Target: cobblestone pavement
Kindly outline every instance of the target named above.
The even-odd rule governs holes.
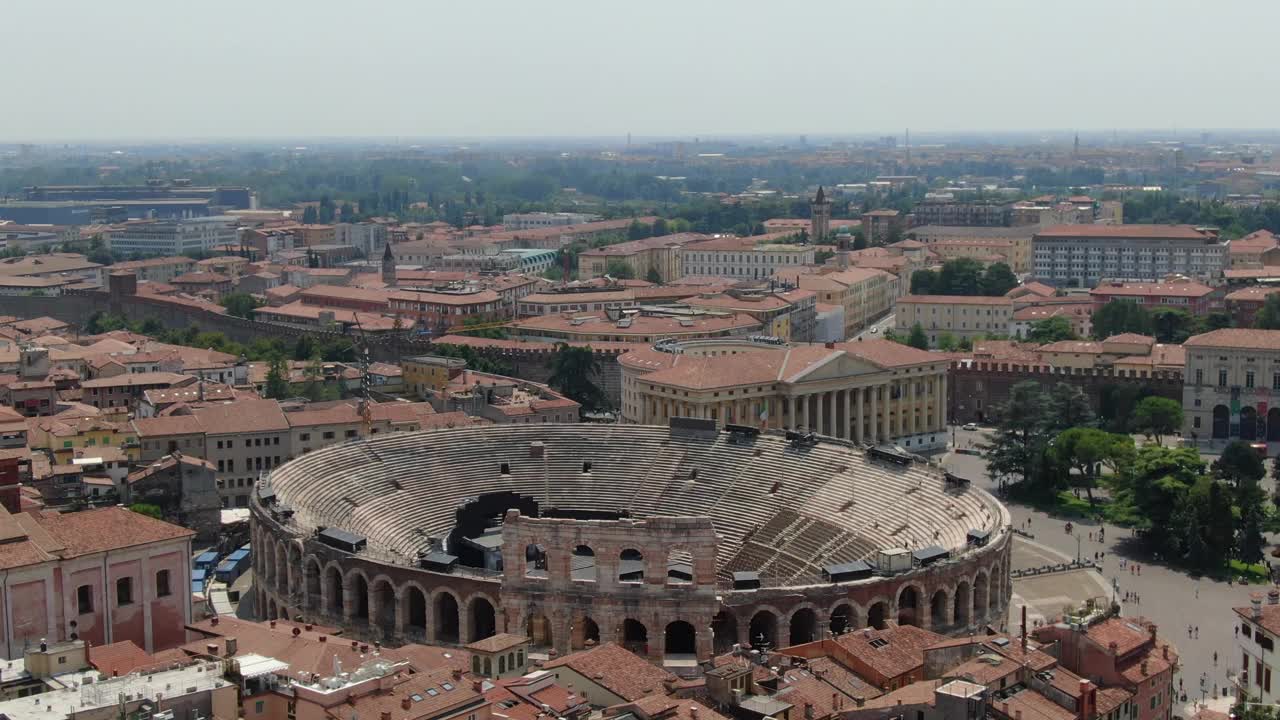
[[[1059,562],[1077,557],[1091,558],[1095,552],[1105,553],[1101,578],[1118,593],[1125,616],[1145,616],[1158,624],[1161,637],[1179,649],[1182,669],[1179,677],[1189,700],[1201,698],[1201,678],[1207,695],[1216,688],[1219,696],[1229,684],[1229,675],[1239,670],[1234,643],[1235,616],[1231,608],[1249,605],[1250,593],[1267,590],[1263,585],[1245,586],[1192,577],[1144,555],[1127,529],[1076,521],[1072,535],[1065,532],[1065,523],[1022,505],[1009,505],[1015,527],[1029,529],[1035,543],[1017,542],[1014,551],[1013,569],[1040,564],[1056,554]],[[1014,613],[1020,612],[1019,603],[1027,603],[1029,619],[1034,613],[1050,614],[1060,611],[1066,600],[1098,593],[1098,572],[1074,571],[1048,576],[1015,579],[1013,586],[1015,597],[1011,605],[1010,630],[1015,630]],[[980,457],[950,453],[941,459],[946,468],[989,490],[995,489],[987,475],[985,461]],[[978,434],[960,430],[955,435],[962,449],[978,439]],[[1099,529],[1104,529],[1105,541],[1099,540]]]

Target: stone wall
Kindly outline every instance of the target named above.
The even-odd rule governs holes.
[[[1061,368],[1006,362],[967,361],[952,364],[948,372],[950,420],[953,424],[972,422],[987,423],[997,419],[999,407],[1008,401],[1012,387],[1020,382],[1035,381],[1046,391],[1059,383],[1066,382],[1083,390],[1096,412],[1101,406],[1103,388],[1110,386],[1128,386],[1147,389],[1157,395],[1182,402],[1183,377],[1181,372],[1165,371],[1119,371],[1108,369]]]

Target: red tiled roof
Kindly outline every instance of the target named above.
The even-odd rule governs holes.
[[[614,643],[608,642],[591,649],[578,652],[545,663],[543,669],[552,671],[559,667],[568,667],[625,700],[632,701],[663,691],[665,681],[677,679],[675,675],[655,665]]]
[[[1268,350],[1280,350],[1280,330],[1265,330],[1238,328],[1225,328],[1194,336],[1185,341],[1184,346],[1189,347],[1215,347]]]

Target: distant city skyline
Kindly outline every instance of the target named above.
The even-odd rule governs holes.
[[[1258,0],[1213,4],[1176,0],[1154,5],[1085,0],[1069,6],[979,0],[967,3],[902,2],[781,4],[656,2],[626,6],[563,0],[554,4],[385,2],[362,6],[282,0],[261,3],[233,0],[202,12],[157,0],[133,0],[125,6],[70,0],[6,6],[6,54],[10,59],[0,116],[0,143],[112,139],[596,137],[699,137],[866,134],[990,132],[1045,128],[1091,133],[1164,127],[1187,139],[1216,128],[1266,128],[1280,113],[1280,97],[1268,91],[1280,78],[1267,43],[1229,41],[1247,28],[1280,27],[1280,4]]]

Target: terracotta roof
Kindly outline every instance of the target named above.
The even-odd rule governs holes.
[[[1189,347],[1213,347],[1266,350],[1280,350],[1280,330],[1265,330],[1234,328],[1216,330],[1194,336],[1185,341],[1184,346]]]
[[[1180,281],[1178,282],[1146,283],[1110,283],[1101,285],[1091,290],[1090,295],[1112,297],[1116,296],[1135,297],[1181,297],[1198,298],[1208,296],[1216,291],[1213,287],[1194,281]]]
[[[863,709],[872,710],[895,708],[899,706],[919,706],[923,705],[934,706],[937,688],[943,684],[943,680],[926,680],[905,685],[885,695],[867,700]]]
[[[1125,225],[1081,224],[1065,224],[1043,228],[1034,235],[1039,238],[1069,238],[1084,237],[1103,238],[1186,239],[1210,240],[1209,236],[1190,225],[1133,224]]]
[[[632,315],[630,325],[620,327],[617,321],[610,320],[603,315],[575,315],[571,317],[551,315],[526,318],[513,323],[514,327],[536,335],[538,331],[560,332],[579,335],[644,336],[688,335],[715,332],[742,330],[759,327],[759,321],[748,315],[739,313],[728,315],[696,315],[688,318],[645,315]]]
[[[944,361],[944,356],[891,341],[880,339],[864,339],[836,344],[836,348],[841,349],[853,355],[864,359],[883,368],[906,367]]]
[[[924,649],[944,638],[937,634],[914,626],[906,625],[880,630],[868,628],[861,631],[844,634],[835,639],[838,643],[884,678],[895,678],[923,665]]]
[[[529,637],[507,633],[497,633],[481,640],[465,645],[466,649],[483,652],[499,652],[516,647],[521,644],[529,642]]]
[[[130,387],[149,385],[159,385],[180,386],[197,382],[197,378],[189,375],[167,372],[145,372],[141,373],[132,373],[116,376],[86,380],[81,383],[81,388]]]
[[[208,434],[213,435],[288,431],[289,424],[276,400],[252,398],[243,398],[233,402],[206,406],[195,410],[195,414]]]
[[[1280,291],[1280,287],[1272,286],[1251,286],[1236,290],[1226,295],[1224,299],[1228,301],[1249,301],[1264,302],[1266,297],[1276,292]]]
[[[1005,716],[1012,717],[1018,716],[1040,720],[1076,720],[1077,716],[1075,712],[1068,710],[1054,702],[1035,690],[1028,688],[1008,697],[996,705]]]
[[[1108,649],[1113,641],[1117,644],[1116,656],[1122,657],[1135,650],[1151,640],[1150,632],[1144,627],[1138,624],[1140,620],[1121,618],[1117,617],[1108,619],[1090,626],[1086,632],[1087,637],[1104,649]]]
[[[174,658],[163,659],[148,653],[130,640],[122,640],[114,643],[87,648],[89,664],[109,678],[115,674],[123,676],[137,670],[142,671],[165,668],[173,662]]]
[[[663,691],[664,681],[677,679],[675,675],[653,664],[612,642],[608,642],[591,649],[578,652],[548,662],[543,665],[544,670],[553,670],[559,667],[568,667],[625,700],[632,701]]]
[[[131,422],[139,437],[160,437],[204,433],[204,428],[199,419],[192,415],[174,415],[165,417],[143,418],[137,418]]]

